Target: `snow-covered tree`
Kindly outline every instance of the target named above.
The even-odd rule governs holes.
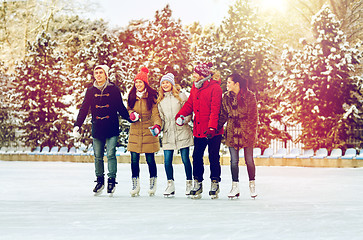
[[[15,139],[15,125],[14,120],[12,117],[12,109],[10,105],[11,98],[9,98],[10,94],[10,77],[6,73],[6,68],[3,62],[0,60],[0,91],[2,94],[0,97],[0,147],[10,145]]]
[[[282,119],[281,115],[274,106],[275,102],[274,98],[270,94],[268,80],[272,72],[272,68],[274,61],[273,51],[274,47],[269,35],[267,24],[260,21],[255,11],[251,6],[251,0],[237,0],[234,5],[229,8],[229,14],[223,21],[220,27],[213,31],[207,31],[213,34],[205,34],[200,37],[199,41],[196,45],[197,54],[203,61],[215,63],[216,69],[221,71],[222,79],[222,87],[225,83],[226,77],[234,72],[240,73],[249,79],[249,88],[256,93],[259,107],[259,133],[257,146],[264,148],[268,147],[271,140],[279,138],[284,140],[292,138],[286,132],[278,130],[273,123]]]
[[[64,146],[69,144],[68,137],[71,127],[70,114],[67,110],[70,104],[69,100],[65,97],[70,93],[70,83],[64,68],[63,60],[64,54],[55,51],[56,43],[52,41],[49,34],[42,32],[33,43],[29,43],[26,56],[24,60],[17,64],[15,71],[13,82],[16,88],[14,93],[19,104],[17,111],[19,117],[22,120],[19,127],[22,131],[22,138],[25,145],[33,147],[38,146]]]
[[[176,83],[183,85],[187,85],[187,79],[192,73],[187,66],[192,62],[193,56],[190,51],[190,46],[189,42],[190,34],[182,25],[180,20],[174,20],[172,17],[172,12],[168,4],[160,11],[156,11],[155,18],[154,20],[148,22],[148,24],[138,29],[134,36],[139,47],[142,56],[140,64],[148,67],[150,71],[149,76],[150,76],[149,81],[154,88],[158,87],[161,77],[167,73],[173,73],[175,76]]]
[[[329,149],[348,146],[347,142],[350,132],[354,129],[361,128],[363,124],[362,94],[359,90],[362,86],[362,77],[355,75],[354,68],[359,62],[361,54],[357,48],[350,47],[345,34],[341,31],[339,22],[326,4],[312,19],[312,24],[315,42],[309,44],[306,40],[302,40],[303,50],[297,50],[286,48],[283,53],[282,71],[275,80],[277,96],[281,101],[280,106],[289,118],[290,122],[300,123],[303,127],[302,134],[298,140],[302,142],[306,148],[312,148],[316,149],[324,147]],[[357,137],[363,140],[363,135]]]

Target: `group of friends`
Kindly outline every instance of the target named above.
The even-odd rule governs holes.
[[[139,164],[140,154],[144,153],[148,167],[150,178],[150,186],[148,192],[151,197],[155,194],[157,185],[157,168],[154,154],[160,150],[159,133],[163,132],[162,145],[164,153],[164,163],[167,180],[167,186],[163,196],[174,196],[175,192],[173,164],[174,151],[180,151],[181,158],[184,165],[186,180],[185,195],[197,199],[202,196],[203,188],[204,163],[203,158],[207,146],[210,165],[211,187],[209,193],[212,199],[217,198],[220,191],[219,184],[221,180],[221,169],[219,152],[223,133],[230,152],[231,162],[232,187],[228,195],[229,198],[239,197],[240,193],[239,184],[239,150],[244,148],[244,154],[249,180],[250,195],[253,199],[257,196],[255,188],[255,166],[253,158],[253,149],[257,136],[258,112],[255,94],[248,89],[248,79],[236,73],[227,77],[227,92],[223,94],[221,87],[221,81],[219,72],[212,69],[212,63],[201,63],[195,66],[193,73],[193,85],[188,98],[175,81],[173,73],[168,73],[160,79],[160,86],[158,90],[153,89],[149,84],[148,76],[149,70],[144,66],[135,77],[133,86],[128,95],[127,108],[123,103],[120,90],[113,82],[109,81],[109,67],[105,65],[96,65],[93,73],[95,80],[92,86],[87,89],[73,129],[73,134],[76,138],[80,138],[80,129],[90,110],[92,117],[92,133],[95,165],[96,185],[93,191],[95,195],[101,194],[105,186],[104,156],[106,148],[108,171],[107,191],[111,196],[115,190],[117,169],[116,148],[119,135],[119,115],[131,123],[127,148],[131,156],[132,188],[130,192],[132,197],[139,196],[140,188],[140,169]],[[191,146],[194,146],[191,163],[189,156]],[[193,131],[189,124],[193,120]]]

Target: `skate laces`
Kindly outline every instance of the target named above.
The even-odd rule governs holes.
[[[132,184],[133,184],[132,190],[135,190],[137,186],[137,178],[133,178],[132,180]]]
[[[219,187],[219,183],[214,181],[212,181],[211,186],[211,191],[217,191]]]

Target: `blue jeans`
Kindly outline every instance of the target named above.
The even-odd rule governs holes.
[[[203,158],[206,147],[208,146],[209,159],[210,165],[210,176],[211,180],[215,180],[220,182],[221,171],[220,158],[219,152],[222,136],[223,135],[217,135],[210,139],[204,138],[200,138],[194,137],[193,165],[193,173],[194,179],[200,181],[198,182],[203,182],[204,167],[204,163]]]
[[[132,178],[137,177],[139,177],[140,171],[139,163],[140,157],[140,153],[132,152],[131,153],[131,164]],[[150,178],[155,177],[157,177],[157,170],[154,153],[145,153],[146,161],[148,165],[149,169]]]
[[[96,177],[103,177],[104,175],[104,159],[103,161],[105,150],[105,145],[106,147],[107,152],[108,168],[108,177],[111,178],[116,178],[117,169],[116,148],[118,137],[119,136],[112,136],[114,137],[103,139],[101,139],[93,138],[93,145],[95,160],[95,171]]]
[[[164,165],[167,177],[167,180],[174,180],[173,173],[173,165],[172,167],[173,156],[174,150],[164,150]],[[189,147],[184,148],[180,149],[181,156],[185,171],[187,181],[188,180],[192,180],[192,168],[191,163],[189,157]]]
[[[229,147],[229,149],[231,157],[230,168],[231,166],[232,181],[237,182],[239,181],[239,151],[233,147]],[[255,166],[253,158],[253,147],[245,147],[244,150],[244,154],[245,162],[247,167],[247,171],[249,176],[249,180],[255,180]]]

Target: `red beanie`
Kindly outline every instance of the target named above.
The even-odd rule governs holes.
[[[147,67],[142,67],[140,72],[136,75],[134,81],[136,81],[138,79],[143,81],[144,83],[149,84],[148,81],[148,75],[149,71]]]
[[[211,74],[210,69],[213,65],[210,61],[209,63],[203,63],[199,64],[195,67],[194,71],[200,75],[204,76],[205,77],[209,76]]]

